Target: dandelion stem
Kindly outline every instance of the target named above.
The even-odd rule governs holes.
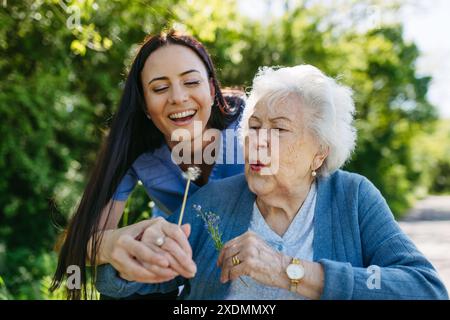
[[[190,179],[187,180],[186,188],[184,194],[184,196],[182,204],[181,211],[178,223],[178,226],[181,226],[182,221],[184,213],[187,197],[188,192],[190,183]]]

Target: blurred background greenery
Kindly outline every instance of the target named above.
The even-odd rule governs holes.
[[[1,0],[0,7],[0,229],[0,299],[44,299],[61,298],[60,292],[49,296],[47,288],[56,265],[55,242],[59,233],[75,209],[100,144],[107,133],[110,120],[117,106],[127,68],[138,45],[146,34],[171,26],[191,33],[207,45],[215,63],[223,86],[248,86],[258,67],[264,65],[291,65],[303,63],[313,64],[353,88],[357,107],[358,148],[346,169],[366,175],[384,194],[396,217],[400,217],[418,199],[432,193],[444,193],[450,191],[450,121],[439,118],[436,108],[426,99],[431,77],[418,75],[416,64],[420,54],[416,44],[405,40],[402,24],[394,19],[388,23],[366,24],[368,17],[361,13],[345,23],[335,19],[337,9],[321,5],[319,1],[286,1],[283,14],[269,19],[251,19],[243,13],[235,0],[35,0],[10,1]],[[142,187],[137,187],[128,203],[123,224],[150,217],[152,204]],[[347,1],[349,6],[376,6],[382,14],[394,14],[402,5],[402,1]]]

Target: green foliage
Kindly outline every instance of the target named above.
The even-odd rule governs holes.
[[[125,226],[136,223],[143,220],[151,218],[152,214],[152,209],[155,203],[149,199],[144,187],[139,182],[128,199],[124,211],[120,224],[121,226]]]
[[[56,255],[54,252],[48,253],[35,253],[34,251],[24,247],[19,247],[9,251],[4,259],[9,262],[2,272],[9,292],[15,299],[42,299],[49,294],[42,290],[42,279],[46,276],[50,275],[52,271],[56,269]]]
[[[5,283],[2,277],[0,275],[0,300],[9,300],[11,297],[8,291]]]
[[[83,190],[87,176],[120,97],[125,71],[139,43],[146,34],[171,26],[186,30],[206,44],[218,69],[219,78],[224,86],[249,86],[258,67],[265,65],[313,64],[354,89],[357,111],[358,147],[347,169],[366,175],[381,190],[396,215],[401,215],[417,196],[423,196],[430,190],[437,192],[450,191],[450,122],[435,123],[435,110],[425,98],[431,78],[416,76],[416,63],[419,53],[415,44],[405,42],[401,25],[384,25],[373,29],[343,28],[331,21],[335,11],[317,6],[293,6],[282,17],[261,21],[248,19],[238,12],[236,0],[155,0],[151,1],[117,0],[24,0],[11,2],[0,8],[0,137],[0,172],[0,275],[0,299],[57,299],[62,297],[62,290],[50,296],[46,289],[56,265],[56,256],[53,247],[57,234],[75,209]],[[151,204],[142,186],[133,191],[121,223],[125,225],[151,217]]]
[[[427,187],[434,193],[450,193],[450,119],[437,121],[428,131],[423,131],[417,135],[411,155],[411,161],[413,164],[414,171],[420,174],[420,181],[419,185],[423,188],[421,196],[425,196],[428,190]]]
[[[411,161],[412,147],[418,134],[436,118],[435,110],[427,101],[425,95],[430,79],[417,77],[415,73],[415,62],[419,55],[416,45],[405,43],[402,37],[402,29],[398,26],[392,26],[370,32],[362,39],[352,39],[357,46],[362,49],[362,56],[358,58],[359,63],[364,62],[358,68],[350,71],[355,79],[349,79],[356,94],[357,110],[358,146],[353,161],[349,164],[348,169],[361,173],[366,176],[379,187],[396,215],[403,213],[411,204],[420,176],[414,169],[414,165]]]

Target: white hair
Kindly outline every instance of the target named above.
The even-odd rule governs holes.
[[[248,133],[248,120],[253,113],[256,104],[263,98],[268,98],[269,107],[281,106],[287,97],[294,95],[298,97],[306,119],[303,124],[318,140],[322,147],[328,147],[329,153],[327,157],[317,173],[322,176],[326,176],[343,166],[350,157],[355,147],[356,135],[356,130],[353,125],[353,116],[355,109],[351,89],[337,83],[334,79],[327,76],[316,67],[309,65],[300,65],[292,67],[266,67],[260,68],[253,81],[252,88],[246,101],[246,106],[242,117],[240,130],[242,140]]]

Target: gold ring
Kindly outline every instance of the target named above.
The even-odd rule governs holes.
[[[237,258],[237,255],[236,255],[232,257],[232,262],[233,266],[236,266],[240,264],[242,262],[238,259],[240,258]]]

